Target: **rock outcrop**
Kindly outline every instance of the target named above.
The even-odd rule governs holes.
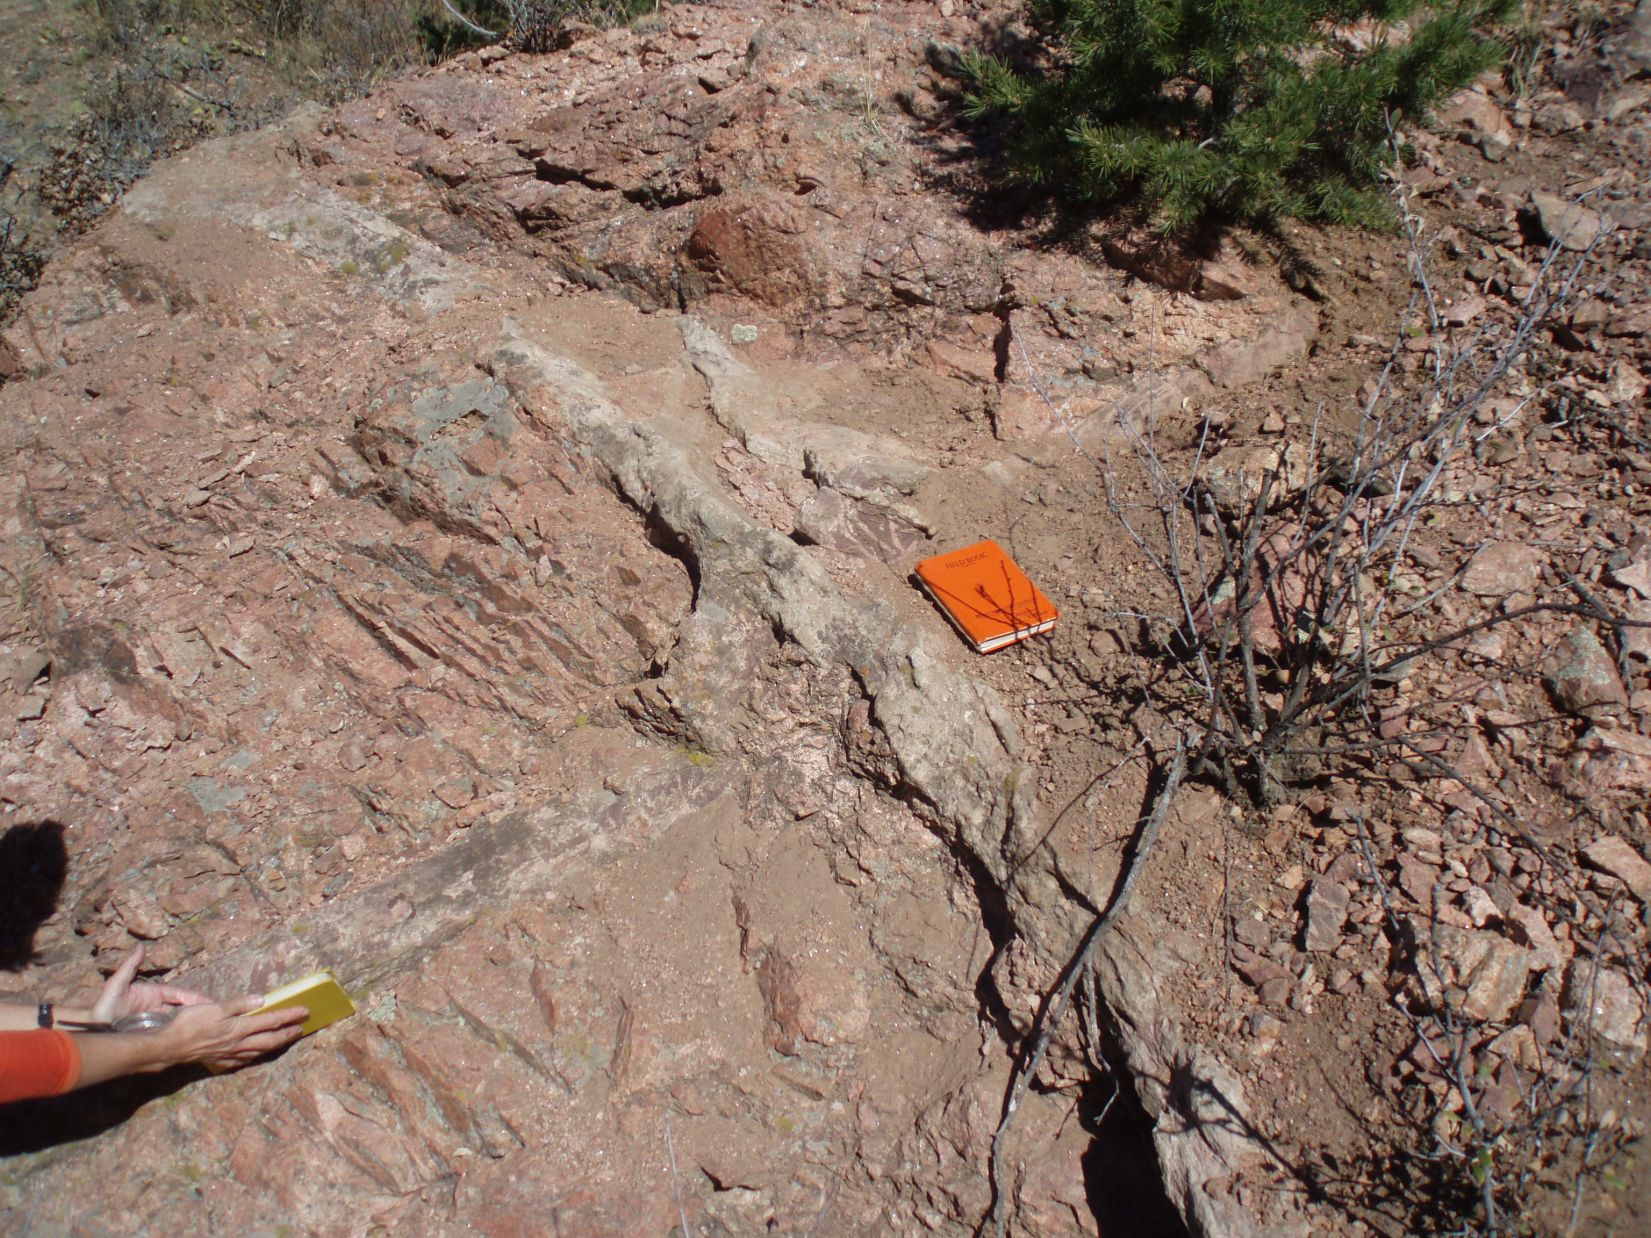
[[[1014,256],[938,202],[882,124],[921,125],[933,98],[893,115],[843,106],[875,88],[870,55],[921,57],[921,22],[902,12],[847,62],[844,27],[738,9],[677,9],[651,30],[611,32],[551,58],[471,56],[338,110],[197,149],[157,167],[102,227],[52,268],[5,340],[15,377],[0,390],[3,646],[11,676],[0,777],[8,824],[61,823],[70,864],[59,912],[40,931],[44,976],[63,986],[138,938],[155,965],[218,991],[251,990],[327,965],[358,995],[361,1017],[264,1066],[202,1085],[172,1078],[116,1131],[70,1144],[155,1094],[121,1090],[19,1126],[0,1203],[13,1231],[249,1231],[276,1214],[309,1231],[662,1232],[681,1222],[739,1232],[969,1231],[986,1209],[984,1162],[1012,1064],[992,1016],[1024,1030],[1087,915],[1072,889],[1104,899],[1106,875],[1054,843],[1014,713],[903,579],[933,535],[950,536],[941,489],[995,486],[1025,465],[984,428],[1032,459],[1076,428],[1028,411],[1052,399],[1104,437],[1114,401],[1146,401],[1129,370],[1152,355],[1178,398],[1250,379],[1294,352],[1312,321],[1266,288],[1218,321],[1196,301],[1157,305],[1158,340],[1102,329],[1142,310],[1115,272]],[[1177,1027],[1152,985],[1151,925],[1136,923],[1105,963],[1130,1066],[1148,1081],[1197,1074],[1197,1095],[1143,1085],[1173,1202],[1208,1233],[1244,1228],[1219,1185],[1252,1156],[1236,1080]],[[1082,1230],[1082,1144],[1049,1102],[1013,1199],[1038,1233]],[[965,459],[904,441],[910,392],[832,360],[921,361],[920,403],[974,427],[980,451]]]

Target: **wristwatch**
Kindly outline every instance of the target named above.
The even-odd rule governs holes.
[[[37,1025],[43,1029],[48,1029],[54,1026],[53,1002],[43,1001],[39,1003],[37,1014]]]

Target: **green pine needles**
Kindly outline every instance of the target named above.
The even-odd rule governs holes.
[[[1288,218],[1381,226],[1391,215],[1378,185],[1394,155],[1389,134],[1400,125],[1423,122],[1433,106],[1503,60],[1503,47],[1490,32],[1514,10],[1516,0],[1056,0],[1031,0],[1033,18],[1048,40],[1048,65],[1038,74],[1018,74],[999,58],[974,53],[964,58],[974,89],[968,97],[968,115],[1005,114],[1018,174],[1080,200],[1098,203],[1135,199],[1164,233],[1185,234],[1210,223],[1249,222],[1266,226]],[[1353,27],[1367,34],[1363,42],[1336,35]]]

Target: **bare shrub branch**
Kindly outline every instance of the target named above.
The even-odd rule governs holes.
[[[1562,318],[1605,234],[1578,256],[1551,245],[1511,321],[1455,329],[1429,280],[1427,228],[1408,200],[1399,199],[1412,291],[1386,359],[1345,428],[1322,406],[1299,439],[1248,457],[1258,463],[1248,474],[1216,467],[1217,427],[1209,416],[1180,450],[1190,462],[1176,465],[1155,411],[1118,413],[1116,448],[1099,461],[1078,445],[1102,475],[1109,510],[1169,591],[1158,614],[1138,614],[1158,652],[1182,677],[1183,699],[1164,702],[1166,717],[1187,726],[1185,776],[1214,780],[1234,800],[1269,809],[1297,785],[1387,757],[1427,779],[1449,782],[1485,806],[1483,831],[1513,840],[1539,858],[1550,913],[1571,922],[1571,939],[1600,965],[1613,919],[1578,874],[1494,788],[1478,784],[1437,751],[1438,735],[1395,734],[1380,727],[1379,705],[1410,675],[1489,630],[1541,614],[1574,616],[1605,628],[1622,662],[1627,620],[1577,577],[1524,603],[1497,608],[1474,599],[1466,614],[1452,598],[1474,551],[1427,586],[1418,573],[1417,542],[1425,528],[1462,510],[1486,511],[1514,491],[1475,460],[1490,438],[1545,399],[1545,389],[1518,386],[1540,331]],[[1489,1027],[1464,1013],[1464,989],[1447,964],[1435,916],[1431,946],[1400,921],[1361,817],[1358,842],[1379,892],[1394,945],[1414,969],[1421,996],[1394,996],[1447,1089],[1445,1100],[1425,1096],[1435,1122],[1424,1142],[1436,1166],[1442,1206],[1471,1230],[1504,1233],[1539,1182],[1535,1168],[1562,1154],[1581,1171],[1597,1172],[1628,1140],[1602,1131],[1588,1109],[1593,1077],[1591,1003],[1548,1057],[1521,1113],[1490,1104],[1475,1062]],[[1077,984],[1092,993],[1083,971],[1094,938],[1087,935],[1023,1049],[992,1151],[993,1218],[1002,1233],[1006,1192],[1000,1162],[1004,1136]],[[1099,1034],[1090,1019],[1082,1030],[1092,1047]]]
[[[1533,611],[1574,609],[1559,601],[1480,617],[1441,636],[1425,634],[1415,619],[1430,617],[1432,607],[1411,605],[1401,588],[1416,529],[1467,496],[1457,491],[1475,447],[1488,433],[1476,420],[1530,347],[1539,324],[1554,319],[1570,298],[1591,251],[1559,270],[1560,248],[1552,246],[1510,332],[1485,330],[1460,341],[1446,331],[1423,262],[1421,222],[1406,208],[1414,287],[1401,332],[1350,436],[1335,449],[1322,409],[1305,445],[1285,444],[1254,476],[1212,478],[1204,468],[1210,422],[1205,421],[1187,476],[1175,476],[1160,450],[1153,421],[1121,418],[1117,428],[1147,485],[1145,501],[1125,502],[1113,459],[1105,464],[1109,505],[1128,535],[1172,588],[1176,610],[1157,619],[1161,639],[1179,651],[1208,712],[1194,766],[1261,806],[1277,801],[1288,763],[1318,747],[1315,737],[1329,725],[1366,724],[1372,692],[1404,678],[1421,657]],[[1434,339],[1419,389],[1402,390],[1399,364],[1408,335],[1424,324]],[[1589,596],[1582,608],[1616,630],[1628,623]]]

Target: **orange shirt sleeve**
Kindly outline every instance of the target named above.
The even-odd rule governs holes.
[[[73,1037],[58,1029],[0,1032],[0,1103],[62,1094],[70,1090],[79,1079],[81,1064],[80,1050]]]

